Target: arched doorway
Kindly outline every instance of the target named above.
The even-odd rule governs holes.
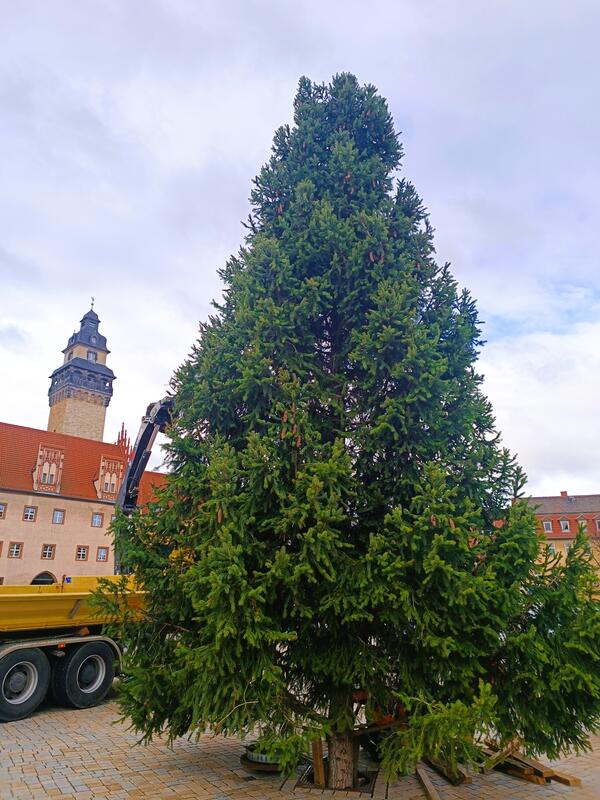
[[[32,580],[30,585],[46,585],[53,584],[57,582],[55,576],[48,572],[44,571],[35,576]]]

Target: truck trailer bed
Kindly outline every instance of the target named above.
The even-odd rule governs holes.
[[[3,634],[14,634],[20,632],[75,628],[100,625],[110,622],[92,608],[89,602],[90,595],[97,588],[99,577],[74,577],[68,582],[46,585],[0,586],[0,640]],[[143,601],[143,592],[136,589],[132,584],[127,603],[131,608],[141,610]],[[117,581],[119,577],[107,579]]]

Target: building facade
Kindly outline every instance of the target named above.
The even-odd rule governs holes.
[[[561,491],[559,496],[531,497],[528,501],[534,512],[539,524],[540,531],[544,536],[553,550],[565,556],[573,542],[580,525],[587,531],[594,551],[598,557],[600,542],[600,494],[590,495],[569,495],[567,491]]]
[[[123,427],[115,444],[103,442],[106,410],[112,396],[113,371],[105,365],[108,352],[106,338],[100,334],[98,316],[92,307],[81,319],[79,331],[72,334],[63,352],[63,364],[52,373],[49,394],[50,411],[47,431],[0,422],[0,584],[60,583],[64,577],[87,575],[109,575],[114,573],[114,555],[109,527],[115,512],[115,504],[130,456],[130,446]],[[165,482],[166,475],[146,471],[140,483],[138,502],[142,505],[152,499],[154,489]]]
[[[60,582],[64,576],[114,574],[114,555],[109,527],[115,512],[115,502],[128,462],[129,452],[126,443],[113,444],[3,423],[0,423],[0,583],[19,584]],[[141,482],[139,496],[140,505],[152,498],[153,487],[164,484],[165,476],[159,473],[145,472]]]

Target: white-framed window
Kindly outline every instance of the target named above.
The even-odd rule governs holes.
[[[85,561],[88,559],[89,547],[86,545],[77,545],[76,550],[75,561]]]
[[[91,526],[94,527],[102,527],[103,525],[103,514],[101,513],[93,513],[91,519]]]
[[[50,560],[54,559],[55,555],[56,545],[54,544],[44,544],[42,547],[41,559],[46,560]]]
[[[553,529],[552,522],[551,520],[544,520],[543,523],[543,529],[545,533],[551,533]]]
[[[93,351],[87,351],[87,360],[91,362],[96,362],[97,360],[97,354]]]
[[[599,533],[600,531],[600,519],[596,519],[596,529]]]
[[[8,558],[21,558],[23,551],[23,542],[10,542],[8,552]]]
[[[561,532],[569,532],[570,530],[570,524],[569,520],[562,519],[561,521],[560,519],[560,524]]]
[[[5,503],[0,503],[0,519],[4,519],[6,515],[7,504]],[[600,522],[600,520],[597,520],[597,522]]]
[[[32,506],[24,506],[23,519],[25,521],[35,521],[36,518],[37,508]]]
[[[556,548],[554,543],[549,543],[548,545],[548,549],[551,554],[555,554],[556,552]]]
[[[64,523],[65,515],[65,511],[61,509],[53,509],[52,523],[61,525]]]
[[[108,547],[102,546],[97,547],[97,555],[96,560],[99,562],[106,562],[108,559]]]
[[[564,547],[565,554],[569,554],[568,553],[572,546],[572,542],[565,542]]]
[[[580,524],[583,528],[583,530],[587,531],[588,527],[588,523],[587,519],[583,518],[579,518],[578,521],[578,527]]]

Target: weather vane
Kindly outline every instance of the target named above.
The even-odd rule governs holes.
[[[91,306],[92,310],[94,308],[94,304],[95,300],[93,296],[91,298]]]

